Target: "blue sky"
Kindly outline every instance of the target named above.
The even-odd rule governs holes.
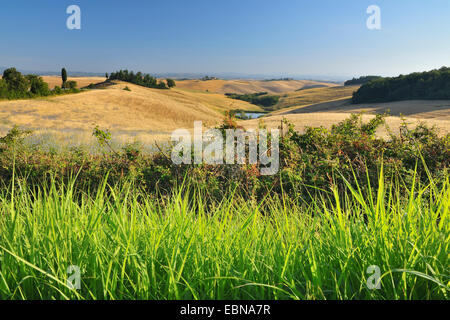
[[[121,1],[111,0],[2,0],[0,4],[0,66],[15,66],[21,69],[41,71],[55,71],[64,66],[73,71],[106,72],[124,68],[152,73],[178,72],[210,74],[228,72],[286,75],[331,75],[356,76],[369,74],[392,75],[427,70],[450,64],[450,1],[446,0],[277,0],[172,0],[168,1],[140,0]],[[73,4],[79,5],[82,13],[82,30],[68,30],[66,8]],[[374,4],[381,8],[382,30],[366,29],[367,7]]]

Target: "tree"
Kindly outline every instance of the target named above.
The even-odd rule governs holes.
[[[163,81],[158,82],[156,78],[148,74],[145,74],[141,72],[137,72],[136,74],[132,71],[125,70],[121,70],[116,72],[112,72],[109,77],[110,80],[119,80],[128,82],[146,87],[151,88],[167,89],[166,83]],[[175,82],[173,80],[173,86],[175,86]]]
[[[4,83],[2,86],[3,88],[1,89],[3,97],[9,99],[25,98],[28,97],[29,81],[19,72],[14,68],[9,68],[4,71],[3,75],[3,79]]]
[[[162,89],[167,89],[166,83],[162,81],[160,81],[157,86],[157,88]]]
[[[171,88],[175,87],[176,85],[175,81],[174,80],[169,78],[169,79],[166,80],[167,84],[168,87]]]
[[[67,72],[65,68],[62,68],[61,74],[62,80],[62,88],[65,88],[65,86],[67,79]]]
[[[450,68],[444,67],[438,70],[434,70],[427,72],[418,72],[407,75],[402,75],[392,78],[382,78],[373,80],[361,86],[353,95],[353,103],[376,103],[402,100],[421,99],[438,99],[445,100],[450,98]]]
[[[29,81],[30,85],[30,91],[35,95],[42,96],[46,96],[50,95],[49,85],[45,82],[44,82],[43,78],[36,75],[27,75],[26,78]]]
[[[29,87],[29,83],[25,77],[18,71],[14,68],[9,68],[4,71],[3,75],[3,79],[6,83],[8,88],[8,91],[13,92],[15,96],[20,97],[25,95],[28,91]]]
[[[106,79],[109,79],[109,76],[107,72],[105,75]]]

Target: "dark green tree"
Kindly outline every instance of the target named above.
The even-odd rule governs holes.
[[[119,80],[128,82],[146,87],[151,88],[167,89],[167,84],[163,81],[158,82],[156,78],[148,74],[144,74],[141,72],[137,72],[136,74],[132,71],[125,70],[121,70],[116,72],[112,72],[109,76],[109,80]]]
[[[49,85],[45,82],[44,82],[43,78],[36,75],[27,75],[26,78],[29,81],[30,85],[30,92],[35,95],[40,96],[46,96],[50,95]]]
[[[62,68],[61,74],[62,80],[62,88],[65,88],[65,86],[67,79],[67,72],[65,68]]]
[[[169,78],[165,81],[167,82],[167,86],[170,88],[172,88],[176,86],[176,84],[174,80]]]
[[[450,68],[444,67],[438,70],[434,70],[427,72],[418,72],[407,75],[401,75],[397,77],[389,78],[382,78],[373,80],[361,86],[353,95],[353,103],[373,103],[395,101],[402,100],[425,99],[441,99],[443,100],[450,99]]]
[[[28,92],[29,88],[29,83],[25,77],[18,71],[14,68],[9,68],[4,71],[3,75],[3,79],[6,83],[8,88],[8,91],[13,92],[14,92],[16,97],[22,97]]]

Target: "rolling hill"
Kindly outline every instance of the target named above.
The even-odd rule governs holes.
[[[294,92],[290,92],[282,95],[277,105],[273,106],[273,109],[279,111],[275,111],[274,114],[280,113],[284,113],[289,110],[298,108],[299,106],[303,106],[325,102],[338,99],[351,99],[353,93],[358,87],[353,86],[349,87],[341,86],[332,86],[334,87],[315,88],[302,90]]]
[[[109,129],[115,137],[122,141],[136,137],[143,142],[150,142],[170,137],[170,133],[177,128],[193,128],[193,121],[203,121],[205,126],[214,126],[222,121],[224,110],[239,109],[250,111],[260,111],[260,108],[243,101],[231,100],[222,95],[206,93],[195,93],[178,89],[166,90],[150,89],[119,81],[105,89],[91,90],[76,94],[71,94],[60,96],[27,100],[0,101],[0,135],[4,135],[14,124],[44,134],[53,134],[66,141],[72,135],[72,140],[81,141],[91,140],[91,131],[97,124],[102,128]],[[127,85],[131,91],[123,90]],[[94,79],[86,79],[89,83]]]
[[[268,129],[275,128],[279,128],[283,119],[287,119],[291,123],[295,125],[295,131],[304,132],[305,127],[317,127],[321,126],[330,129],[333,124],[336,124],[348,118],[351,113],[334,111],[333,112],[319,112],[298,114],[278,115],[274,115],[258,119],[238,122],[240,125],[247,129],[254,129],[258,128],[260,121],[264,122]],[[431,126],[436,126],[438,129],[440,134],[443,135],[450,133],[450,120],[435,118],[420,119],[411,117],[404,118],[411,127],[415,127],[419,122],[419,120]],[[386,123],[393,132],[397,134],[402,121],[401,117],[392,116],[386,117]],[[388,132],[384,127],[377,130],[377,135],[384,138],[388,138]],[[363,117],[363,121],[367,121],[375,116],[366,113]]]
[[[276,81],[246,80],[210,80],[206,81],[198,80],[182,80],[177,82],[177,87],[183,89],[198,91],[206,91],[223,94],[228,93],[244,94],[264,92],[271,94],[278,94],[317,86],[332,87],[337,86],[336,84],[332,83],[304,80]]]

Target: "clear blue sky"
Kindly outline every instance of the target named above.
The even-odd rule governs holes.
[[[166,1],[142,0],[119,1],[113,0],[1,0],[0,5],[0,66],[15,66],[21,69],[41,71],[55,71],[64,66],[73,71],[104,72],[122,68],[153,73],[178,72],[208,73],[235,72],[253,74],[307,75],[361,75],[370,74],[393,75],[450,66],[450,1],[446,0],[251,0],[173,0]],[[377,32],[366,29],[367,7],[373,4],[379,5],[382,15],[382,29]],[[82,30],[68,30],[66,8],[72,4],[80,5],[82,13]]]

